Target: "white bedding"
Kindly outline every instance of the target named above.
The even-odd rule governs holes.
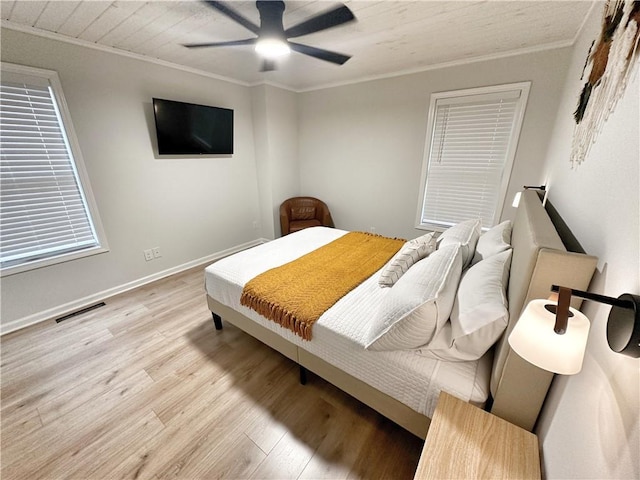
[[[380,288],[378,284],[378,272],[344,297],[320,317],[313,327],[313,339],[307,342],[297,335],[240,304],[240,298],[244,284],[260,273],[288,262],[344,235],[346,231],[323,227],[316,227],[300,231],[220,260],[205,269],[205,285],[208,295],[340,369],[405,404],[416,411],[429,417],[433,414],[440,390],[444,390],[464,400],[481,405],[488,398],[491,364],[490,354],[474,362],[447,362],[425,357],[414,351],[377,352],[365,350],[364,344],[369,322],[389,289]]]

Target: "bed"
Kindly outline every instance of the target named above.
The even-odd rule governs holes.
[[[313,372],[421,438],[425,438],[440,391],[444,390],[457,397],[480,406],[489,405],[492,412],[528,430],[532,430],[553,375],[525,362],[511,351],[504,335],[485,353],[476,358],[451,358],[425,348],[379,348],[381,336],[372,341],[372,325],[389,303],[390,294],[399,284],[408,285],[413,275],[428,262],[418,261],[390,288],[382,288],[379,283],[387,264],[341,298],[313,323],[313,336],[310,341],[240,303],[245,285],[264,272],[292,261],[338,239],[345,238],[349,232],[316,226],[269,242],[220,260],[205,269],[205,285],[208,305],[218,329],[223,327],[222,321],[231,323],[299,364],[302,379],[306,370]],[[523,307],[530,299],[547,297],[552,283],[585,290],[595,270],[597,258],[580,253],[568,252],[535,192],[526,190],[511,228],[509,280],[504,289],[508,306],[504,331],[509,332]],[[436,250],[424,260],[435,258],[455,249],[441,241]],[[463,287],[459,280],[466,274],[445,283],[456,283],[452,295],[459,295]],[[438,324],[431,343],[437,344],[436,337],[444,334],[443,324]],[[475,247],[465,254],[471,264]]]

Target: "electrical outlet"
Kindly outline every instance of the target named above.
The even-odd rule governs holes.
[[[153,257],[154,258],[159,258],[163,255],[161,255],[160,247],[155,247],[152,249]]]
[[[374,233],[376,232],[376,228],[373,226],[372,225],[369,229],[370,233]]]
[[[153,260],[154,256],[153,255],[153,251],[150,249],[145,249],[144,252],[145,259],[146,261],[150,261]]]
[[[258,223],[255,219],[252,224],[254,230],[257,230],[258,228]]]

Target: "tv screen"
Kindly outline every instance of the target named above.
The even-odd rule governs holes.
[[[224,108],[192,104],[168,100],[153,98],[153,104],[159,155],[228,154],[233,154],[233,110]]]

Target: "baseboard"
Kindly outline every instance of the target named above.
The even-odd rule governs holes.
[[[230,248],[153,274],[82,298],[65,304],[61,305],[0,325],[0,336],[51,319],[66,315],[104,300],[115,295],[120,294],[158,280],[198,266],[213,262],[219,259],[260,244],[270,241],[264,238],[260,238],[253,241],[238,245]]]

